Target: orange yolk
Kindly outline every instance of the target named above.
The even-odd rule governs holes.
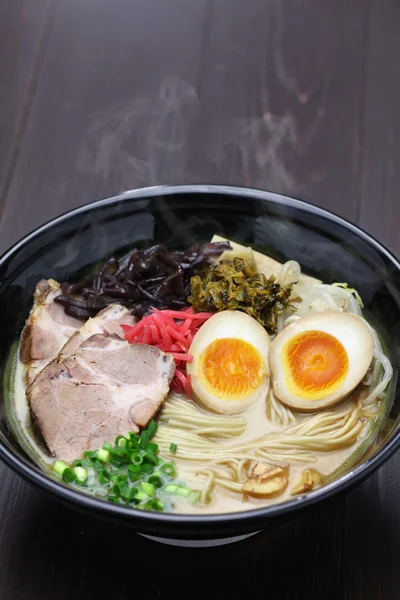
[[[228,397],[233,400],[242,398],[249,395],[260,386],[265,375],[264,363],[261,355],[257,349],[247,342],[237,338],[224,338],[215,340],[202,352],[199,362],[199,371],[202,379],[206,381],[213,394],[220,397]]]
[[[340,386],[348,371],[348,357],[345,349],[339,340],[327,333],[320,331],[308,331],[296,335],[285,344],[283,351],[283,356],[288,383],[293,393],[305,399],[315,399],[327,396],[333,392]]]

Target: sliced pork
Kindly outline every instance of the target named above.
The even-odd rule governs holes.
[[[101,447],[106,442],[112,442],[117,435],[125,435],[129,431],[140,431],[160,409],[169,391],[169,386],[175,370],[173,358],[155,347],[138,344],[129,344],[116,334],[94,334],[86,340],[70,355],[61,355],[46,366],[27,389],[27,396],[33,417],[52,455],[65,460],[70,461],[82,455],[85,450]]]
[[[111,305],[103,310],[95,317],[85,322],[66,315],[62,306],[53,300],[60,292],[60,284],[53,279],[40,281],[36,288],[34,296],[34,304],[22,334],[20,350],[20,359],[25,365],[25,384],[30,384],[36,376],[61,350],[65,354],[72,354],[85,339],[96,333],[114,333],[122,337],[123,333],[120,324],[134,325],[136,321],[127,308],[121,305]]]
[[[60,294],[60,284],[52,279],[39,281],[34,294],[34,304],[21,336],[20,358],[26,367],[25,372],[26,383],[30,383],[41,369],[52,359],[57,355],[60,350],[73,334],[82,326],[84,322],[66,315],[62,306],[54,302],[54,298]]]
[[[125,307],[117,304],[113,304],[99,312],[96,317],[89,318],[83,326],[77,331],[70,338],[60,351],[60,355],[64,356],[73,354],[84,341],[95,334],[104,333],[117,335],[122,338],[123,336],[122,324],[133,326],[138,320],[131,315],[130,311]]]

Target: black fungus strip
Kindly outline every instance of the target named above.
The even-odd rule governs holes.
[[[65,313],[74,317],[86,319],[94,316],[100,311],[115,302],[124,305],[131,310],[134,315],[140,318],[149,311],[150,307],[178,309],[189,306],[187,299],[191,292],[190,277],[202,273],[211,263],[211,259],[217,257],[226,250],[232,249],[229,242],[215,242],[201,246],[196,244],[184,251],[171,251],[164,245],[159,244],[144,250],[135,249],[119,259],[112,257],[93,275],[74,283],[63,283],[61,287],[62,293],[54,299],[64,306]]]

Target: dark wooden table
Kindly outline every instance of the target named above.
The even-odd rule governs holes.
[[[245,185],[290,194],[327,208],[364,227],[400,255],[400,170],[395,163],[400,153],[400,2],[394,0],[4,0],[0,1],[0,248],[1,252],[32,228],[68,209],[128,189],[162,183],[223,183]],[[143,539],[131,531],[91,519],[63,507],[0,465],[0,600],[72,600],[147,598],[230,598],[388,600],[399,598],[400,496],[400,456],[395,456],[362,486],[288,525],[229,547],[205,550],[185,550],[165,547]]]

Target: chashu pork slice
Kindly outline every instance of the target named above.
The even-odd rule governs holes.
[[[126,307],[118,304],[112,304],[101,311],[94,317],[88,319],[82,327],[73,334],[61,349],[57,358],[59,359],[64,356],[73,354],[84,341],[93,335],[102,333],[109,334],[114,334],[122,338],[124,334],[121,325],[133,326],[137,321]]]
[[[84,451],[101,447],[106,442],[112,442],[117,435],[125,435],[130,431],[138,431],[147,425],[151,419],[160,409],[167,395],[175,369],[173,358],[155,347],[139,344],[129,344],[114,334],[96,334],[89,337],[71,356],[64,355],[48,364],[37,376],[27,390],[27,396],[31,411],[51,454],[58,458],[71,461],[81,456]]]
[[[22,333],[20,348],[20,360],[25,366],[25,383],[30,383],[41,369],[58,354],[60,350],[72,335],[82,326],[83,322],[65,314],[63,306],[54,302],[54,298],[60,294],[60,284],[52,279],[39,281],[34,294],[34,303]]]
[[[60,292],[60,284],[53,279],[40,281],[35,290],[33,307],[21,336],[20,357],[25,366],[25,372],[24,377],[26,385],[30,384],[36,376],[60,351],[71,354],[85,339],[96,333],[115,333],[123,338],[123,331],[120,324],[133,325],[137,322],[126,307],[116,304],[111,305],[102,310],[96,316],[84,322],[69,316],[65,314],[63,306],[53,301]]]

